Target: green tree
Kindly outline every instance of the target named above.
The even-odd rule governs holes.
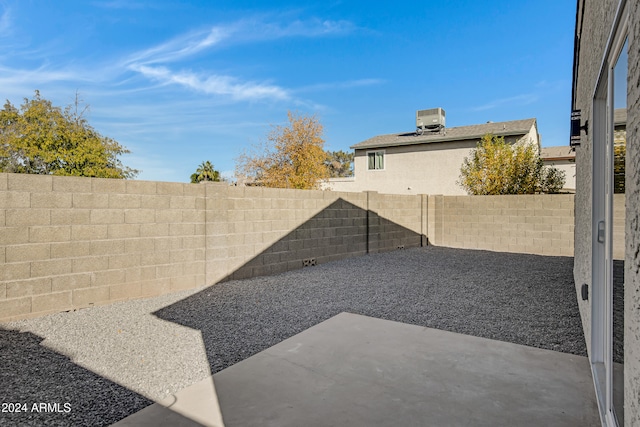
[[[82,107],[77,95],[73,106],[68,106],[63,110],[42,97],[37,90],[32,99],[25,99],[19,110],[7,101],[0,113],[0,172],[115,178],[134,178],[140,171],[123,166],[118,156],[130,152],[113,139],[101,135],[88,123],[84,115],[89,107]]]
[[[566,181],[566,176],[565,172],[558,169],[554,167],[544,167],[541,171],[540,186],[539,191],[543,193],[551,194],[558,193],[562,190]]]
[[[541,192],[556,193],[563,187],[565,180],[564,172],[555,168],[544,167],[535,145],[522,143],[512,144],[505,143],[504,138],[488,134],[483,136],[477,147],[463,160],[459,184],[471,195],[531,194]]]
[[[336,177],[346,177],[353,176],[353,171],[352,166],[354,159],[354,153],[352,152],[348,153],[341,150],[337,151],[327,151],[327,159],[325,163],[329,170],[329,176],[333,178]]]
[[[213,165],[210,161],[206,161],[201,163],[196,170],[196,172],[192,174],[190,178],[192,183],[197,183],[205,181],[210,181],[217,182],[221,181],[220,171],[215,170]]]
[[[250,154],[244,153],[237,159],[236,174],[239,180],[244,179],[250,185],[255,185],[278,188],[313,189],[318,189],[321,182],[329,177],[329,171],[325,163],[327,155],[323,148],[323,126],[315,116],[301,116],[288,111],[289,126],[275,126],[268,135],[266,143],[261,147],[254,148],[254,153]]]

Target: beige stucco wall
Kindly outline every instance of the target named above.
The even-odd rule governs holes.
[[[630,23],[629,34],[629,63],[627,83],[627,133],[626,188],[624,207],[614,198],[614,216],[624,218],[624,227],[614,225],[614,239],[625,241],[624,257],[625,261],[625,352],[624,356],[625,426],[640,426],[640,267],[640,186],[640,0],[627,0]],[[589,132],[581,132],[581,146],[576,150],[576,178],[577,184],[575,204],[576,215],[574,277],[578,295],[582,283],[591,284],[592,248],[592,239],[593,103],[594,92],[617,10],[621,2],[617,0],[586,0],[584,6],[585,11],[579,59],[579,67],[575,94],[576,108],[581,110],[583,124],[589,119]],[[578,298],[588,350],[591,346],[591,298],[585,302]],[[614,248],[614,257],[620,256]],[[620,234],[624,228],[624,237]]]
[[[550,161],[548,162],[544,162],[544,165],[554,167],[565,172],[565,176],[566,180],[562,190],[574,192],[576,188],[576,166],[575,162],[559,161]]]
[[[614,17],[618,1],[614,0],[599,1],[589,0],[585,6],[586,12],[584,18],[581,43],[583,47],[580,51],[579,62],[580,66],[576,89],[576,108],[581,110],[583,124],[588,120],[592,128],[592,102],[595,87],[608,36]],[[583,131],[581,135],[581,144],[576,150],[576,185],[575,208],[576,221],[575,230],[575,246],[574,277],[577,295],[580,295],[580,286],[585,283],[591,285],[592,231],[592,161],[593,152],[591,128],[590,132]],[[591,349],[591,309],[590,300],[586,301],[577,298],[583,324],[587,349]]]
[[[354,162],[355,172],[355,181],[361,190],[371,190],[391,194],[428,194],[461,195],[466,194],[462,188],[456,183],[459,178],[460,168],[464,159],[476,145],[476,141],[467,141],[442,144],[437,143],[412,146],[391,147],[384,149],[384,170],[368,170],[367,159],[367,150],[356,150]]]
[[[401,146],[367,150],[356,150],[354,162],[354,177],[347,179],[330,179],[322,188],[338,191],[358,192],[363,191],[375,191],[387,194],[426,194],[463,195],[467,194],[457,183],[460,177],[460,169],[464,160],[477,145],[480,139],[463,141]],[[370,151],[384,151],[384,170],[368,170],[367,153]],[[527,135],[521,138],[521,142],[534,144],[539,148],[539,139],[536,127],[533,124]],[[514,137],[505,137],[506,142],[514,143],[518,140]]]
[[[628,107],[627,124],[626,193],[626,223],[625,228],[626,240],[625,263],[625,414],[625,422],[627,426],[640,425],[640,0],[631,0],[629,4],[629,14],[631,21],[629,39],[629,59],[627,109]]]
[[[329,178],[328,180],[321,183],[321,189],[326,190],[348,192],[359,192],[366,191],[358,187],[354,176],[350,177],[334,178]]]

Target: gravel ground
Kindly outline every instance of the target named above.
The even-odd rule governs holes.
[[[0,376],[3,392],[2,403],[27,403],[27,411],[20,413],[0,413],[0,425],[108,425],[162,398],[344,311],[585,356],[586,351],[572,276],[573,259],[445,248],[432,246],[348,259],[273,276],[226,282],[208,288],[53,315],[3,325],[0,329]],[[58,404],[57,412],[34,412],[32,403]]]

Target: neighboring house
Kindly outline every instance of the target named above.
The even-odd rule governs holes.
[[[576,184],[576,176],[575,153],[571,147],[567,146],[562,146],[558,147],[543,147],[540,152],[540,156],[545,166],[555,167],[555,168],[565,172],[565,176],[566,180],[563,189],[566,192],[575,192]]]
[[[575,146],[577,170],[575,205],[575,235],[574,278],[601,419],[604,426],[640,426],[640,0],[577,0],[573,71],[571,143]],[[624,164],[617,158],[624,145],[626,149]],[[615,218],[624,219],[624,227],[614,227]],[[624,246],[624,252],[617,254],[614,248]],[[624,178],[624,185],[619,187],[619,178]]]
[[[422,135],[412,132],[376,136],[349,147],[355,150],[354,169],[354,177],[346,178],[330,179],[325,187],[332,190],[353,192],[368,191],[391,194],[421,194],[462,195],[467,194],[457,183],[463,161],[477,145],[481,137],[489,133],[504,137],[508,143],[524,142],[534,144],[540,149],[540,141],[535,117],[529,119],[447,128],[434,132],[425,131]]]

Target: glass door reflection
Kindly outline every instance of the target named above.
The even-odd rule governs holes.
[[[624,292],[625,204],[625,172],[627,111],[626,106],[627,84],[627,56],[628,40],[624,44],[613,70],[613,139],[610,149],[612,161],[611,169],[612,175],[613,193],[612,218],[613,222],[611,266],[612,270],[611,297],[611,313],[612,337],[611,341],[612,369],[612,407],[614,415],[619,426],[624,425]]]

